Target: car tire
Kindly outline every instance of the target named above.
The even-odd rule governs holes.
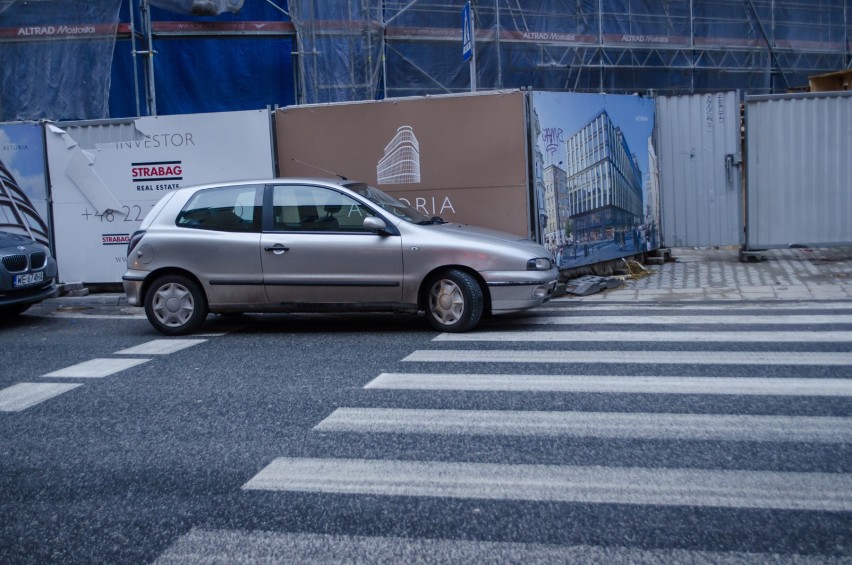
[[[197,283],[188,277],[181,275],[165,275],[155,280],[148,289],[145,296],[144,306],[146,315],[150,323],[160,332],[167,335],[184,335],[192,333],[201,327],[206,320],[208,308],[204,293]]]
[[[476,326],[482,317],[484,306],[484,301],[482,289],[474,277],[463,271],[456,269],[451,269],[437,274],[430,279],[426,286],[425,306],[426,316],[431,326],[436,330],[455,333],[467,331]]]

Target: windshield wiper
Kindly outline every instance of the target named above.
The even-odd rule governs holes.
[[[418,222],[418,225],[422,225],[441,224],[448,223],[440,217],[438,216],[434,216],[429,219]]]

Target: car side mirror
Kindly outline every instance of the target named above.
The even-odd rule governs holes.
[[[373,216],[369,216],[364,219],[363,224],[364,228],[381,234],[386,232],[387,226],[385,222],[380,218]]]

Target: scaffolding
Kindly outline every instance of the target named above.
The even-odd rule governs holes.
[[[807,86],[809,76],[850,68],[850,6],[845,0],[703,0],[650,2],[639,0],[473,0],[472,5],[478,55],[477,88],[487,90],[514,88],[584,92],[680,94],[737,89],[753,94],[779,93]],[[462,1],[398,0],[354,0],[330,3],[313,0],[290,0],[290,8],[299,44],[300,103],[334,102],[470,91],[471,83],[467,64],[462,61],[461,22]]]
[[[0,121],[99,119],[111,117],[240,110],[269,106],[339,102],[517,88],[594,93],[656,93],[670,95],[736,90],[755,96],[808,88],[809,77],[852,69],[852,3],[844,0],[470,0],[475,33],[475,70],[463,60],[462,13],[466,0],[241,0],[220,0],[239,7],[238,13],[197,17],[193,9],[201,0],[0,0]],[[189,5],[180,15],[156,5]]]

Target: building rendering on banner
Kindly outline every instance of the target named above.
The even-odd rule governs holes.
[[[645,225],[652,227],[656,236],[661,224],[660,212],[661,208],[660,187],[660,181],[658,165],[658,160],[653,140],[650,137],[647,142],[648,158],[648,171],[645,184]]]
[[[644,217],[641,171],[628,146],[620,128],[614,125],[606,111],[602,111],[566,141],[567,158],[566,164],[568,206],[574,240],[581,242],[611,240],[643,223]]]
[[[410,126],[401,126],[394,137],[385,148],[383,156],[377,166],[377,184],[413,184],[420,183],[421,178],[420,167],[420,158],[419,143]]]
[[[47,224],[41,217],[26,194],[19,186],[9,169],[0,160],[0,230],[27,236],[45,245],[49,245],[49,233]]]
[[[566,171],[560,167],[561,163],[549,165],[543,170],[544,197],[547,222],[544,228],[544,239],[546,243],[556,246],[564,245],[569,237],[566,230],[570,217],[570,210],[568,206],[567,189],[567,178]]]

